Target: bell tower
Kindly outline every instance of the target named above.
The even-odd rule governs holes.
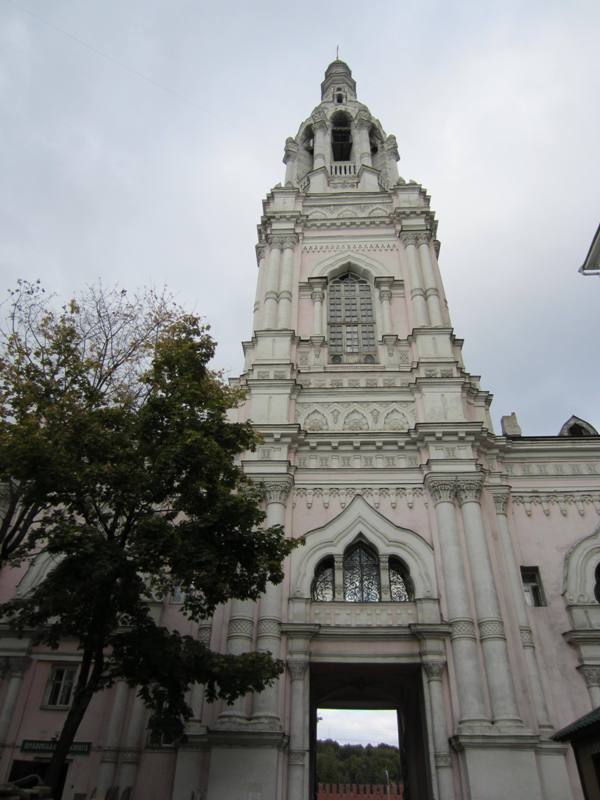
[[[239,418],[251,420],[262,438],[259,447],[243,461],[248,476],[264,485],[267,523],[284,525],[287,535],[305,541],[290,557],[283,584],[270,586],[256,603],[233,601],[223,619],[226,652],[269,651],[286,662],[286,670],[275,686],[222,709],[206,729],[210,751],[207,799],[306,800],[316,797],[315,746],[318,707],[387,702],[397,710],[406,774],[402,777],[411,797],[438,799],[525,797],[561,800],[572,797],[563,749],[548,739],[552,729],[538,662],[519,588],[521,578],[505,515],[510,490],[501,457],[506,440],[494,435],[489,412],[491,396],[464,367],[460,340],[454,336],[438,263],[437,223],[425,188],[399,176],[397,142],[359,99],[350,67],[339,59],[327,66],[319,103],[284,145],[285,180],[267,193],[258,230],[258,274],[251,338],[243,344],[246,364],[238,382],[246,391]]]

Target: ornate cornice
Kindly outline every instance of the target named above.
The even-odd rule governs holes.
[[[545,516],[550,516],[552,510],[558,509],[562,516],[567,517],[569,510],[576,510],[582,518],[591,507],[600,515],[600,492],[566,492],[525,492],[516,492],[511,495],[514,506],[523,508],[527,516],[531,516],[535,506],[542,509]]]

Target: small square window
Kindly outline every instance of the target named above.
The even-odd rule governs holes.
[[[71,702],[77,669],[75,666],[53,666],[51,670],[50,676],[44,699],[44,706],[55,708],[68,708]]]
[[[521,567],[521,575],[526,603],[531,607],[537,607],[546,606],[546,602],[543,590],[540,573],[538,567]]]

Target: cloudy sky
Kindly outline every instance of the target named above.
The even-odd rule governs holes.
[[[457,335],[465,339],[466,365],[494,395],[494,418],[516,409],[525,434],[554,434],[573,412],[600,427],[598,363],[600,280],[577,274],[600,218],[600,73],[597,56],[600,7],[597,0],[469,2],[382,0],[285,4],[272,1],[215,3],[193,0],[0,0],[0,290],[13,285],[17,277],[38,278],[62,296],[98,279],[128,287],[166,284],[183,304],[207,317],[219,342],[217,365],[235,375],[242,367],[240,340],[249,337],[256,268],[253,247],[264,194],[283,178],[282,145],[320,100],[320,82],[338,44],[358,83],[359,97],[399,140],[402,177],[420,181],[429,190],[439,220],[440,260]]]

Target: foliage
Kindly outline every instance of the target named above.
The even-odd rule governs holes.
[[[229,598],[257,598],[269,582],[282,581],[282,561],[292,548],[280,527],[262,528],[261,490],[244,476],[235,458],[255,446],[256,438],[249,423],[231,423],[226,416],[242,397],[207,367],[216,345],[198,317],[187,314],[163,296],[150,292],[130,300],[125,293],[92,288],[56,313],[38,285],[20,284],[12,299],[9,330],[4,334],[0,363],[0,480],[6,489],[2,523],[2,557],[24,562],[45,551],[55,565],[28,596],[7,602],[0,610],[10,624],[35,642],[56,648],[65,638],[77,641],[83,656],[72,703],[55,754],[50,775],[54,780],[92,695],[121,677],[136,687],[152,711],[151,728],[172,736],[182,733],[182,721],[191,715],[184,696],[191,683],[203,683],[209,700],[219,697],[229,702],[249,690],[261,691],[283,668],[267,654],[219,655],[192,638],[163,628],[151,615],[151,600],[177,590],[184,593],[183,613],[191,620],[203,619]]]
[[[377,745],[343,745],[334,740],[329,739],[317,741],[317,781],[323,783],[381,784],[386,783],[386,769],[391,782],[401,782],[401,761],[399,749],[393,746],[381,743]]]

